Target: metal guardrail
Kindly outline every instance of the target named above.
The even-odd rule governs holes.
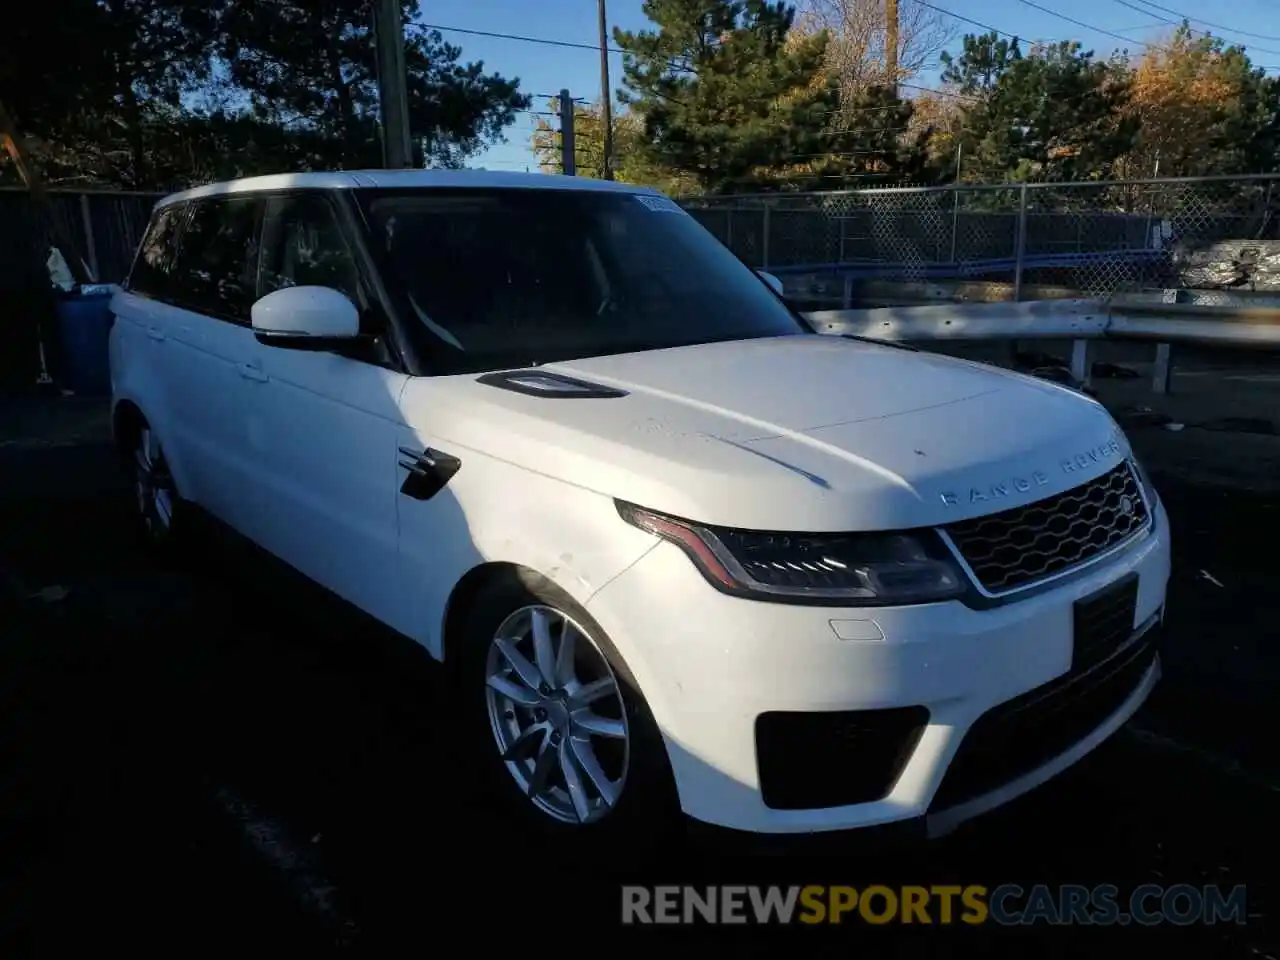
[[[1188,303],[1157,303],[1134,298],[1131,302],[1082,299],[813,311],[805,314],[819,332],[832,335],[850,335],[895,341],[967,341],[1072,340],[1071,373],[1080,382],[1089,383],[1091,371],[1090,344],[1103,339],[1152,342],[1156,347],[1153,387],[1157,393],[1168,393],[1173,368],[1172,348],[1176,343],[1280,350],[1280,308],[1267,306],[1249,308]]]

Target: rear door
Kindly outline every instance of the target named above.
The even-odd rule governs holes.
[[[112,300],[112,311],[115,317],[111,334],[111,376],[115,397],[130,399],[139,406],[157,434],[181,480],[184,493],[189,493],[189,484],[185,477],[186,453],[181,444],[182,431],[175,414],[173,393],[183,382],[174,369],[175,360],[164,346],[172,323],[180,312],[171,305],[178,244],[187,209],[186,204],[171,204],[154,211],[123,289]]]
[[[244,532],[248,521],[241,492],[251,477],[245,403],[245,394],[255,374],[247,369],[254,339],[248,324],[255,292],[262,199],[255,194],[193,200],[181,237],[169,297],[173,306],[161,345],[166,358],[170,400],[177,427],[177,440],[192,469],[191,491],[182,491],[232,527]]]

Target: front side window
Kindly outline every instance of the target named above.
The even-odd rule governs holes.
[[[321,194],[299,194],[269,198],[264,224],[262,268],[259,285],[259,296],[290,286],[326,286],[346,294],[355,304],[360,305],[359,271],[352,251],[343,234],[334,209]]]
[[[531,189],[485,190],[362,191],[366,217],[390,279],[445,361],[446,372],[467,372],[716,341],[778,336],[807,332],[800,322],[752,271],[676,205],[665,198],[616,192]]]

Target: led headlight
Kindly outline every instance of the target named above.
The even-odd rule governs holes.
[[[1150,513],[1150,523],[1153,529],[1156,524],[1157,505],[1160,501],[1155,487],[1148,473],[1136,456],[1130,451],[1129,458],[1139,482]]]
[[[934,531],[812,534],[736,530],[695,524],[618,501],[618,511],[625,520],[680,547],[709,582],[724,592],[764,600],[806,602],[846,606],[880,606],[934,602],[956,597],[966,592],[967,583]]]

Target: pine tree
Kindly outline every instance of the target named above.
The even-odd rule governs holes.
[[[642,9],[657,29],[635,32],[615,31],[615,40],[624,51],[624,86],[622,97],[643,123],[644,137],[638,148],[654,166],[686,172],[706,191],[726,191],[753,181],[758,170],[783,167],[818,150],[817,134],[825,128],[824,117],[839,108],[838,86],[822,69],[827,35],[789,36],[795,10],[785,3],[762,0],[646,0]]]

